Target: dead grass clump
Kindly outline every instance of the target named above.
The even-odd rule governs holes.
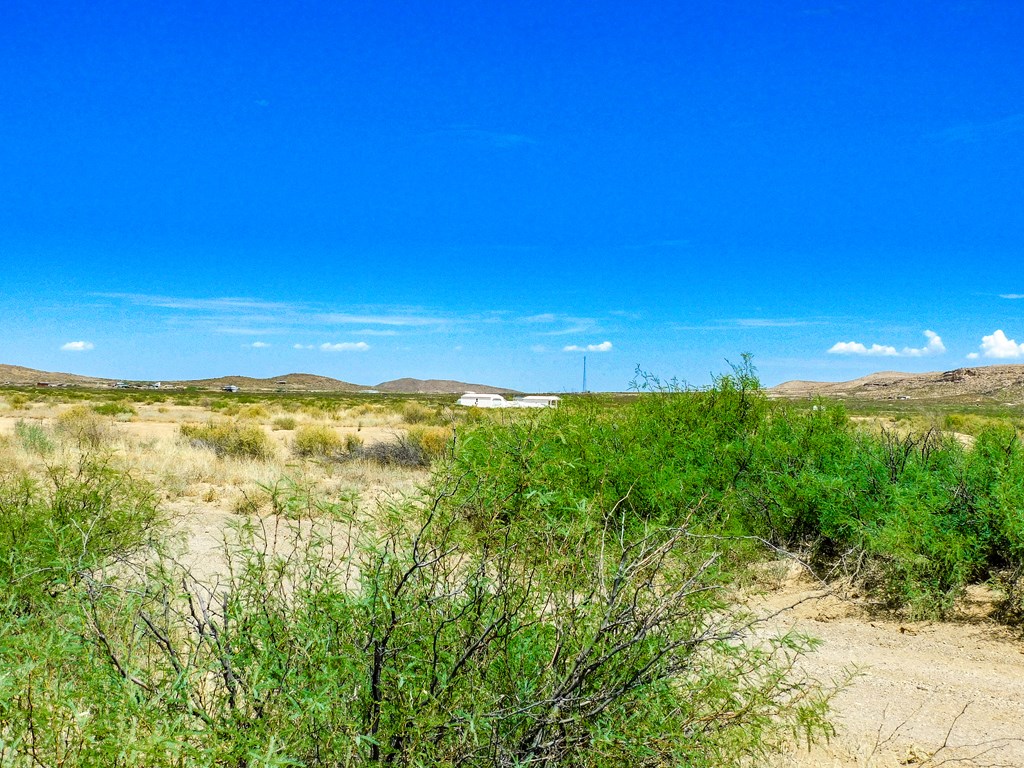
[[[280,416],[275,418],[272,423],[272,428],[276,430],[293,430],[296,428],[297,422],[296,418],[292,416]]]

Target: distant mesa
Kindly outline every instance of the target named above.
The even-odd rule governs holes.
[[[843,382],[788,381],[767,390],[770,396],[793,399],[818,396],[868,400],[941,400],[959,402],[1021,403],[1024,399],[1024,364],[966,367],[942,372],[910,373],[886,371]]]
[[[522,393],[511,388],[462,382],[454,380],[402,378],[371,385],[357,384],[319,375],[304,373],[291,373],[265,378],[259,378],[237,375],[189,380],[135,381],[118,378],[91,377],[68,373],[50,372],[20,366],[0,364],[0,385],[27,386],[56,386],[142,388],[183,389],[189,387],[213,390],[223,390],[227,387],[234,387],[243,392],[310,392],[343,393],[375,392],[394,394],[427,394],[431,395],[460,394],[469,391],[491,394],[514,395]]]

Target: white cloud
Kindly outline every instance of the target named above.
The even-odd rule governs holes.
[[[94,343],[87,341],[72,341],[66,343],[61,346],[62,351],[80,352],[89,351],[94,349]]]
[[[930,330],[925,330],[924,334],[928,341],[926,345],[920,348],[904,348],[901,355],[911,357],[917,357],[941,354],[945,352],[946,349],[940,337],[934,332]]]
[[[598,344],[593,344],[585,346],[585,347],[577,345],[570,345],[563,347],[563,351],[570,352],[609,352],[614,347],[610,341],[605,341]]]
[[[897,350],[894,346],[888,345],[873,344],[869,347],[859,342],[852,341],[838,342],[826,351],[831,354],[869,356],[902,357],[920,357],[943,354],[946,349],[940,337],[934,331],[926,330],[922,333],[928,340],[927,344],[919,348],[905,347],[901,350]]]
[[[1009,293],[1005,294],[999,294],[1000,298],[1016,300],[1017,299],[1024,299],[1024,294],[1016,293]]]
[[[366,351],[370,349],[370,345],[365,342],[343,342],[339,343],[322,343],[319,348],[323,351],[331,352],[352,351]]]
[[[255,349],[260,349],[267,348],[271,346],[271,344],[264,342],[260,341],[256,341],[249,344],[243,346],[249,347]]]
[[[972,352],[966,355],[967,359],[971,359],[974,360],[979,358],[979,353],[975,352]]]
[[[1019,344],[1014,340],[1008,338],[1002,330],[996,330],[992,334],[983,337],[980,345],[981,353],[984,357],[993,358],[1015,358],[1024,357],[1024,344]]]
[[[874,344],[870,347],[858,342],[851,341],[847,342],[838,342],[831,347],[827,352],[834,354],[872,356],[899,356],[897,350],[893,347]]]
[[[311,344],[305,345],[297,343],[293,345],[293,349],[302,350],[306,350],[313,349],[316,347]]]

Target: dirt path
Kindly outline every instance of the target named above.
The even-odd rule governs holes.
[[[770,611],[801,602],[772,621],[778,629],[792,628],[821,639],[821,647],[806,660],[805,668],[820,680],[841,679],[846,669],[859,672],[833,702],[838,734],[829,745],[795,751],[774,764],[781,767],[825,766],[871,768],[914,765],[1001,766],[1024,767],[1024,637],[982,617],[994,603],[984,589],[971,590],[959,621],[910,623],[872,617],[858,604],[818,593],[805,583],[787,586],[765,599],[763,608]]]

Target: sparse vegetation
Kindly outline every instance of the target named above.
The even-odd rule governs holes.
[[[203,424],[186,424],[181,426],[181,434],[195,445],[207,448],[222,456],[226,456],[264,460],[270,459],[275,454],[275,447],[266,433],[258,424],[239,421],[215,421]]]
[[[639,373],[633,398],[566,397],[558,411],[458,412],[442,424],[436,400],[279,395],[210,400],[200,393],[176,393],[173,409],[201,419],[203,406],[219,412],[214,420],[139,439],[140,424],[116,425],[110,417],[154,418],[155,393],[43,394],[31,417],[15,422],[0,468],[0,580],[9,585],[0,602],[0,765],[452,765],[484,766],[753,765],[792,739],[826,737],[829,688],[801,675],[799,659],[813,644],[801,636],[773,637],[734,601],[753,564],[782,550],[797,554],[824,579],[845,578],[879,605],[911,617],[943,615],[968,585],[985,582],[1003,590],[1002,620],[1018,623],[1024,615],[1024,459],[1017,416],[994,413],[874,413],[854,423],[836,401],[792,402],[767,400],[747,359],[701,391]],[[227,564],[215,587],[160,552],[157,493],[239,513],[236,530],[216,557]],[[406,494],[377,493],[393,477],[407,477]],[[300,424],[300,411],[331,423]]]

